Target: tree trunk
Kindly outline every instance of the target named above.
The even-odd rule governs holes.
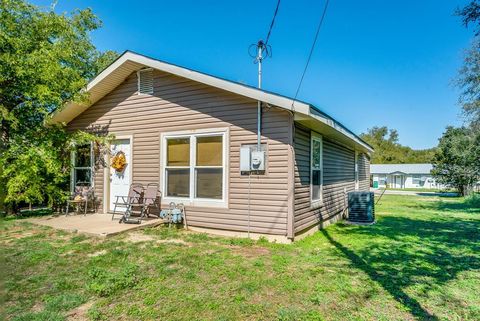
[[[461,196],[465,197],[471,194],[472,189],[470,185],[464,184],[466,185],[460,185],[458,189]]]

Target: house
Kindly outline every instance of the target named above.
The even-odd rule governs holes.
[[[270,238],[282,241],[288,241],[341,218],[346,206],[346,193],[356,190],[367,191],[369,187],[369,160],[373,149],[343,125],[312,105],[283,96],[174,65],[135,53],[127,51],[88,84],[89,104],[70,103],[52,116],[51,123],[64,123],[68,130],[103,130],[116,136],[111,148],[113,153],[124,151],[127,167],[120,173],[107,166],[99,170],[92,168],[95,152],[92,146],[79,147],[75,157],[72,186],[83,182],[94,186],[96,195],[101,203],[99,210],[106,213],[112,210],[114,195],[125,195],[132,182],[145,184],[155,182],[160,184],[163,208],[171,202],[182,202],[186,207],[189,226],[196,230],[229,235],[266,235]],[[257,171],[249,172],[240,168],[244,159],[241,154],[248,149],[262,152],[257,161],[263,161]]]
[[[443,188],[444,186],[437,183],[431,174],[432,164],[370,164],[370,171],[374,188],[382,188],[386,187],[393,188]]]

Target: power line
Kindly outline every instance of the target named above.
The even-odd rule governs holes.
[[[271,57],[271,47],[268,43],[270,37],[273,29],[274,25],[278,12],[281,0],[278,0],[277,3],[271,23],[268,31],[267,36],[265,41],[261,40],[254,44],[251,44],[248,49],[248,52],[251,57],[254,58],[254,63],[258,63],[258,49],[261,48],[262,55],[264,59],[268,57]]]
[[[265,46],[268,45],[269,37],[270,39],[271,32],[273,28],[275,20],[277,15],[281,0],[278,0],[277,4],[272,21],[265,41]]]
[[[325,6],[320,20],[318,25],[313,43],[304,69],[298,86],[293,100],[292,103],[292,108],[295,102],[299,92],[310,61],[316,44],[319,33],[326,15],[327,9],[329,4],[329,0],[326,0]]]

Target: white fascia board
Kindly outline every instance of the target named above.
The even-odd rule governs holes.
[[[302,102],[292,100],[292,99],[240,84],[174,65],[151,58],[142,55],[127,51],[109,66],[87,84],[86,92],[90,91],[98,85],[114,71],[128,61],[134,62],[142,65],[198,82],[231,92],[289,110],[293,109],[298,112],[308,115],[309,111],[309,105]],[[68,109],[79,105],[72,103],[68,103],[64,108],[54,113],[50,121],[52,123],[69,120],[63,119],[62,115],[69,114]],[[89,107],[87,103],[87,105],[85,109]]]
[[[133,61],[156,69],[182,77],[218,88],[244,96],[290,110],[292,110],[293,100],[289,98],[263,91],[258,89],[233,82],[181,67],[170,64],[154,59],[130,52],[125,53],[125,59]],[[309,105],[302,102],[295,101],[295,110],[307,114],[309,109]]]
[[[351,140],[355,141],[355,142],[363,147],[371,153],[375,152],[374,151],[373,148],[368,145],[347,129],[342,125],[337,122],[333,119],[320,115],[320,113],[311,108],[308,115],[316,120],[321,122],[331,127]]]

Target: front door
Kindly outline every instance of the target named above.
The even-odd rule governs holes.
[[[131,172],[132,168],[131,145],[130,139],[117,139],[111,143],[111,152],[114,157],[118,152],[122,151],[125,155],[126,160],[127,164],[122,171],[118,171],[111,167],[110,168],[110,201],[109,210],[112,211],[114,210],[114,203],[116,200],[116,196],[127,196],[131,182]],[[124,211],[126,208],[117,208],[117,211]]]
[[[395,175],[394,178],[394,188],[403,188],[402,183],[403,177],[399,175]]]

